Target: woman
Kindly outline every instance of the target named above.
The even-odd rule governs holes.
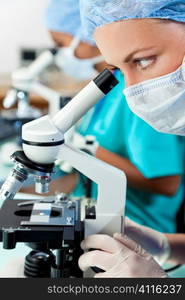
[[[81,0],[82,19],[88,36],[94,37],[97,44],[106,61],[114,68],[119,68],[124,75],[126,83],[125,95],[131,110],[157,130],[167,133],[173,133],[179,135],[185,135],[185,78],[185,66],[183,62],[185,54],[185,1],[168,0],[119,0],[115,1],[103,0]],[[165,258],[180,263],[185,263],[185,235],[164,235],[155,231],[131,224],[126,226],[126,232],[133,240],[115,233],[114,238],[103,235],[96,235],[88,237],[82,244],[83,249],[97,248],[97,250],[85,253],[79,260],[80,267],[84,270],[91,266],[97,266],[106,271],[95,276],[98,277],[167,277],[165,273],[151,256],[137,242],[142,242],[142,246],[152,254],[159,256],[164,254]]]

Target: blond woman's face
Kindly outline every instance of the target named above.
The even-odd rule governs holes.
[[[127,87],[143,81],[164,75],[175,71],[182,63],[185,53],[185,25],[179,23],[158,20],[156,19],[142,19],[138,20],[129,20],[111,23],[96,29],[94,36],[98,46],[106,61],[106,62],[112,66],[120,69],[124,75],[126,84]]]

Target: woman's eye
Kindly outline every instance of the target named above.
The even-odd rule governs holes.
[[[150,58],[146,58],[138,59],[134,60],[134,62],[139,69],[146,69],[153,64],[155,59],[154,58],[154,57]]]

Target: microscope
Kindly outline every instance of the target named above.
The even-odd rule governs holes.
[[[11,107],[18,101],[17,117],[21,118],[26,115],[27,115],[33,119],[38,116],[39,111],[29,105],[29,97],[30,91],[42,97],[47,100],[49,104],[49,108],[48,113],[53,116],[70,100],[69,97],[62,96],[60,93],[50,88],[39,82],[38,78],[50,65],[54,64],[57,66],[60,59],[60,49],[52,49],[50,50],[46,50],[38,56],[38,58],[28,66],[15,70],[12,74],[11,78],[12,86],[8,92],[3,102],[5,108],[7,109]]]
[[[1,111],[0,118],[4,126],[7,124],[7,132],[9,128],[10,135],[15,131],[14,135],[17,139],[15,141],[3,146],[3,160],[6,164],[11,162],[6,156],[6,151],[10,152],[8,157],[12,154],[12,149],[18,149],[21,147],[21,143],[20,138],[22,125],[40,117],[44,114],[41,110],[37,108],[30,105],[30,93],[34,93],[46,99],[49,104],[48,109],[48,114],[53,116],[63,107],[71,100],[71,96],[65,96],[58,92],[53,89],[46,86],[39,81],[39,77],[46,69],[48,67],[53,64],[57,64],[55,60],[60,51],[61,50],[54,49],[50,50],[47,50],[40,54],[37,59],[28,66],[16,70],[12,72],[11,79],[11,87],[3,101],[3,105],[5,109]],[[12,108],[17,102],[17,109]],[[6,139],[6,133],[5,136]]]
[[[64,135],[83,115],[118,84],[117,80],[109,70],[106,69],[101,73],[85,87],[62,109],[52,117],[47,115],[25,124],[22,128],[22,143],[23,151],[17,151],[11,156],[15,166],[0,190],[0,197],[3,202],[0,212],[0,239],[5,249],[12,249],[16,247],[16,243],[26,243],[33,251],[26,257],[25,266],[25,276],[30,277],[50,277],[54,278],[69,277],[86,277],[78,267],[78,260],[82,252],[80,244],[84,237],[96,233],[113,235],[113,233],[122,231],[126,192],[126,177],[122,171],[84,152],[65,144]],[[81,200],[74,200],[63,194],[56,197],[44,197],[33,200],[15,200],[14,197],[30,174],[34,177],[36,192],[42,194],[48,192],[49,185],[54,168],[54,162],[61,157],[77,170],[93,181],[98,184],[98,195],[96,203],[91,203],[82,208]]]

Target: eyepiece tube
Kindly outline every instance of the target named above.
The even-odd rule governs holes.
[[[102,72],[92,81],[77,94],[64,108],[57,113],[53,119],[54,124],[61,132],[65,133],[92,107],[118,84],[118,82],[114,75],[107,69]]]

